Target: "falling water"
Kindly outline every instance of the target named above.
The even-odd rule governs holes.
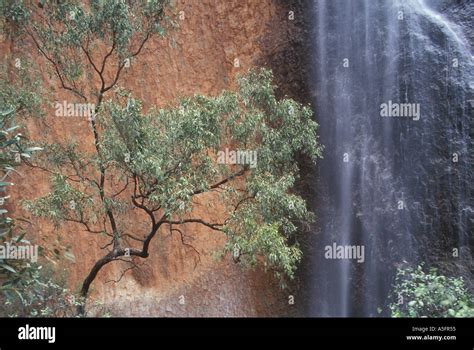
[[[311,83],[314,91],[314,101],[322,142],[325,146],[325,157],[318,169],[316,207],[318,218],[314,245],[311,316],[369,316],[386,315],[391,283],[397,267],[422,261],[430,262],[449,258],[453,247],[464,253],[455,264],[461,270],[472,265],[469,219],[473,211],[470,195],[474,184],[469,151],[473,148],[470,126],[473,111],[474,63],[471,45],[472,29],[452,21],[441,10],[454,13],[461,10],[474,16],[474,5],[467,1],[438,1],[429,3],[421,0],[319,0],[314,2],[313,12],[314,72]],[[327,259],[324,249],[335,244],[339,246],[364,246],[365,260],[359,263],[354,259]],[[381,105],[390,102],[414,107],[409,117],[381,117]],[[419,121],[414,113],[417,104],[420,109]]]

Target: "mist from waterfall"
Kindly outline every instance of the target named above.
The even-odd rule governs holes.
[[[318,215],[312,262],[311,316],[369,316],[386,315],[391,285],[396,268],[404,265],[450,258],[449,254],[454,247],[465,254],[453,263],[458,269],[468,268],[472,262],[469,219],[473,212],[470,195],[474,181],[471,169],[470,151],[472,146],[471,122],[473,110],[474,64],[471,45],[462,26],[452,22],[438,8],[451,6],[447,1],[427,2],[420,0],[317,0],[313,7],[313,57],[314,75],[312,80],[316,118],[320,125],[321,142],[325,145],[324,159],[317,169],[317,195],[314,203]],[[365,262],[358,262],[354,259],[327,259],[325,248],[332,245],[365,247]],[[381,112],[383,104],[413,112],[418,105],[421,114],[383,116]]]

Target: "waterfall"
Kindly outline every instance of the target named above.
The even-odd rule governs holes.
[[[472,203],[470,199],[473,188],[471,123],[474,99],[474,59],[472,53],[472,28],[455,23],[446,13],[455,13],[460,5],[466,13],[474,14],[474,4],[468,1],[446,1],[426,2],[422,0],[317,0],[313,6],[313,71],[311,80],[316,118],[320,125],[321,142],[325,145],[325,155],[317,170],[317,195],[314,203],[318,216],[312,254],[311,316],[369,316],[386,315],[391,285],[397,267],[424,262],[431,263],[444,259],[461,271],[472,269]],[[362,246],[365,256],[362,261],[343,253],[353,252]],[[333,247],[340,248],[341,257],[327,255],[328,251],[335,254]],[[457,257],[450,253],[455,249],[463,254]]]

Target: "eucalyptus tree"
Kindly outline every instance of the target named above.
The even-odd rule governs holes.
[[[305,201],[292,189],[299,174],[297,157],[303,154],[314,162],[322,153],[316,134],[317,124],[313,121],[311,109],[288,98],[277,99],[271,72],[264,69],[254,70],[239,78],[237,91],[225,91],[215,97],[196,96],[185,98],[165,108],[144,110],[141,102],[119,87],[122,72],[131,59],[136,59],[154,35],[164,35],[165,29],[174,25],[166,13],[172,13],[166,1],[104,1],[79,2],[41,2],[41,6],[31,4],[25,7],[28,19],[23,24],[24,32],[50,67],[60,87],[82,102],[95,105],[90,121],[94,152],[81,150],[75,142],[42,144],[44,150],[33,165],[51,174],[51,191],[46,196],[25,202],[25,207],[38,217],[49,218],[56,226],[66,222],[75,223],[87,232],[107,239],[103,256],[94,263],[82,284],[81,296],[86,298],[93,280],[105,265],[118,261],[125,261],[135,267],[132,257],[147,258],[150,253],[150,245],[161,229],[179,235],[186,246],[182,226],[191,224],[200,225],[228,237],[223,251],[242,264],[262,263],[283,280],[287,276],[292,277],[301,255],[296,234],[300,226],[314,217],[307,209]],[[225,208],[216,222],[195,215],[195,205],[205,193],[211,193]],[[134,220],[147,220],[149,227],[129,226],[130,216]],[[244,157],[237,157],[234,151],[253,156],[251,163]],[[223,150],[230,150],[231,157],[221,157]]]

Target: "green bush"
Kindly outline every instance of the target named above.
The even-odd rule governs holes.
[[[32,152],[38,148],[29,148],[25,149],[20,145],[21,135],[17,131],[18,127],[14,121],[14,117],[15,109],[11,107],[7,108],[1,105],[0,112],[0,245],[8,241],[13,241],[17,243],[23,240],[24,233],[15,229],[14,220],[8,216],[8,210],[3,207],[9,197],[6,193],[7,188],[14,184],[9,181],[11,172],[15,172],[15,168],[16,163],[23,158],[30,157]],[[15,266],[17,262],[0,258],[0,277],[5,275],[10,276],[16,274]]]
[[[462,277],[449,277],[438,274],[437,270],[432,268],[426,273],[421,265],[414,268],[399,269],[397,275],[394,290],[394,295],[395,301],[390,306],[392,317],[474,317],[474,296],[467,288]]]
[[[53,284],[51,280],[43,278],[39,267],[20,260],[13,260],[0,257],[0,299],[1,307],[0,316],[48,316],[50,308],[48,303],[61,295],[52,291],[61,288],[57,285]],[[25,233],[15,226],[15,221],[8,216],[8,211],[3,206],[9,198],[6,194],[7,188],[14,184],[9,181],[11,173],[16,172],[15,167],[21,159],[30,157],[32,152],[39,149],[35,148],[24,148],[21,143],[22,139],[15,121],[15,113],[17,109],[10,103],[6,103],[2,88],[0,115],[0,201],[0,244],[13,243],[29,243],[24,239]]]
[[[79,303],[68,289],[64,287],[66,283],[65,277],[55,277],[51,269],[44,271],[40,265],[26,263],[17,274],[17,278],[11,279],[0,287],[3,296],[2,303],[3,301],[2,310],[0,316],[5,317],[71,317],[76,315],[76,309]]]
[[[63,287],[66,283],[64,279],[60,280],[54,278],[50,270],[46,272],[38,264],[32,264],[22,260],[8,259],[0,257],[0,312],[0,316],[40,317],[55,316],[74,316],[77,303],[74,298],[67,289]],[[4,98],[6,89],[1,89],[0,126],[0,244],[4,246],[7,242],[12,244],[29,242],[24,239],[26,233],[15,225],[15,220],[8,216],[8,211],[3,207],[9,198],[6,194],[7,188],[13,184],[10,180],[10,175],[16,172],[15,168],[21,160],[30,158],[33,152],[40,149],[36,147],[25,147],[18,126],[15,121],[15,114],[22,106],[17,99]]]

